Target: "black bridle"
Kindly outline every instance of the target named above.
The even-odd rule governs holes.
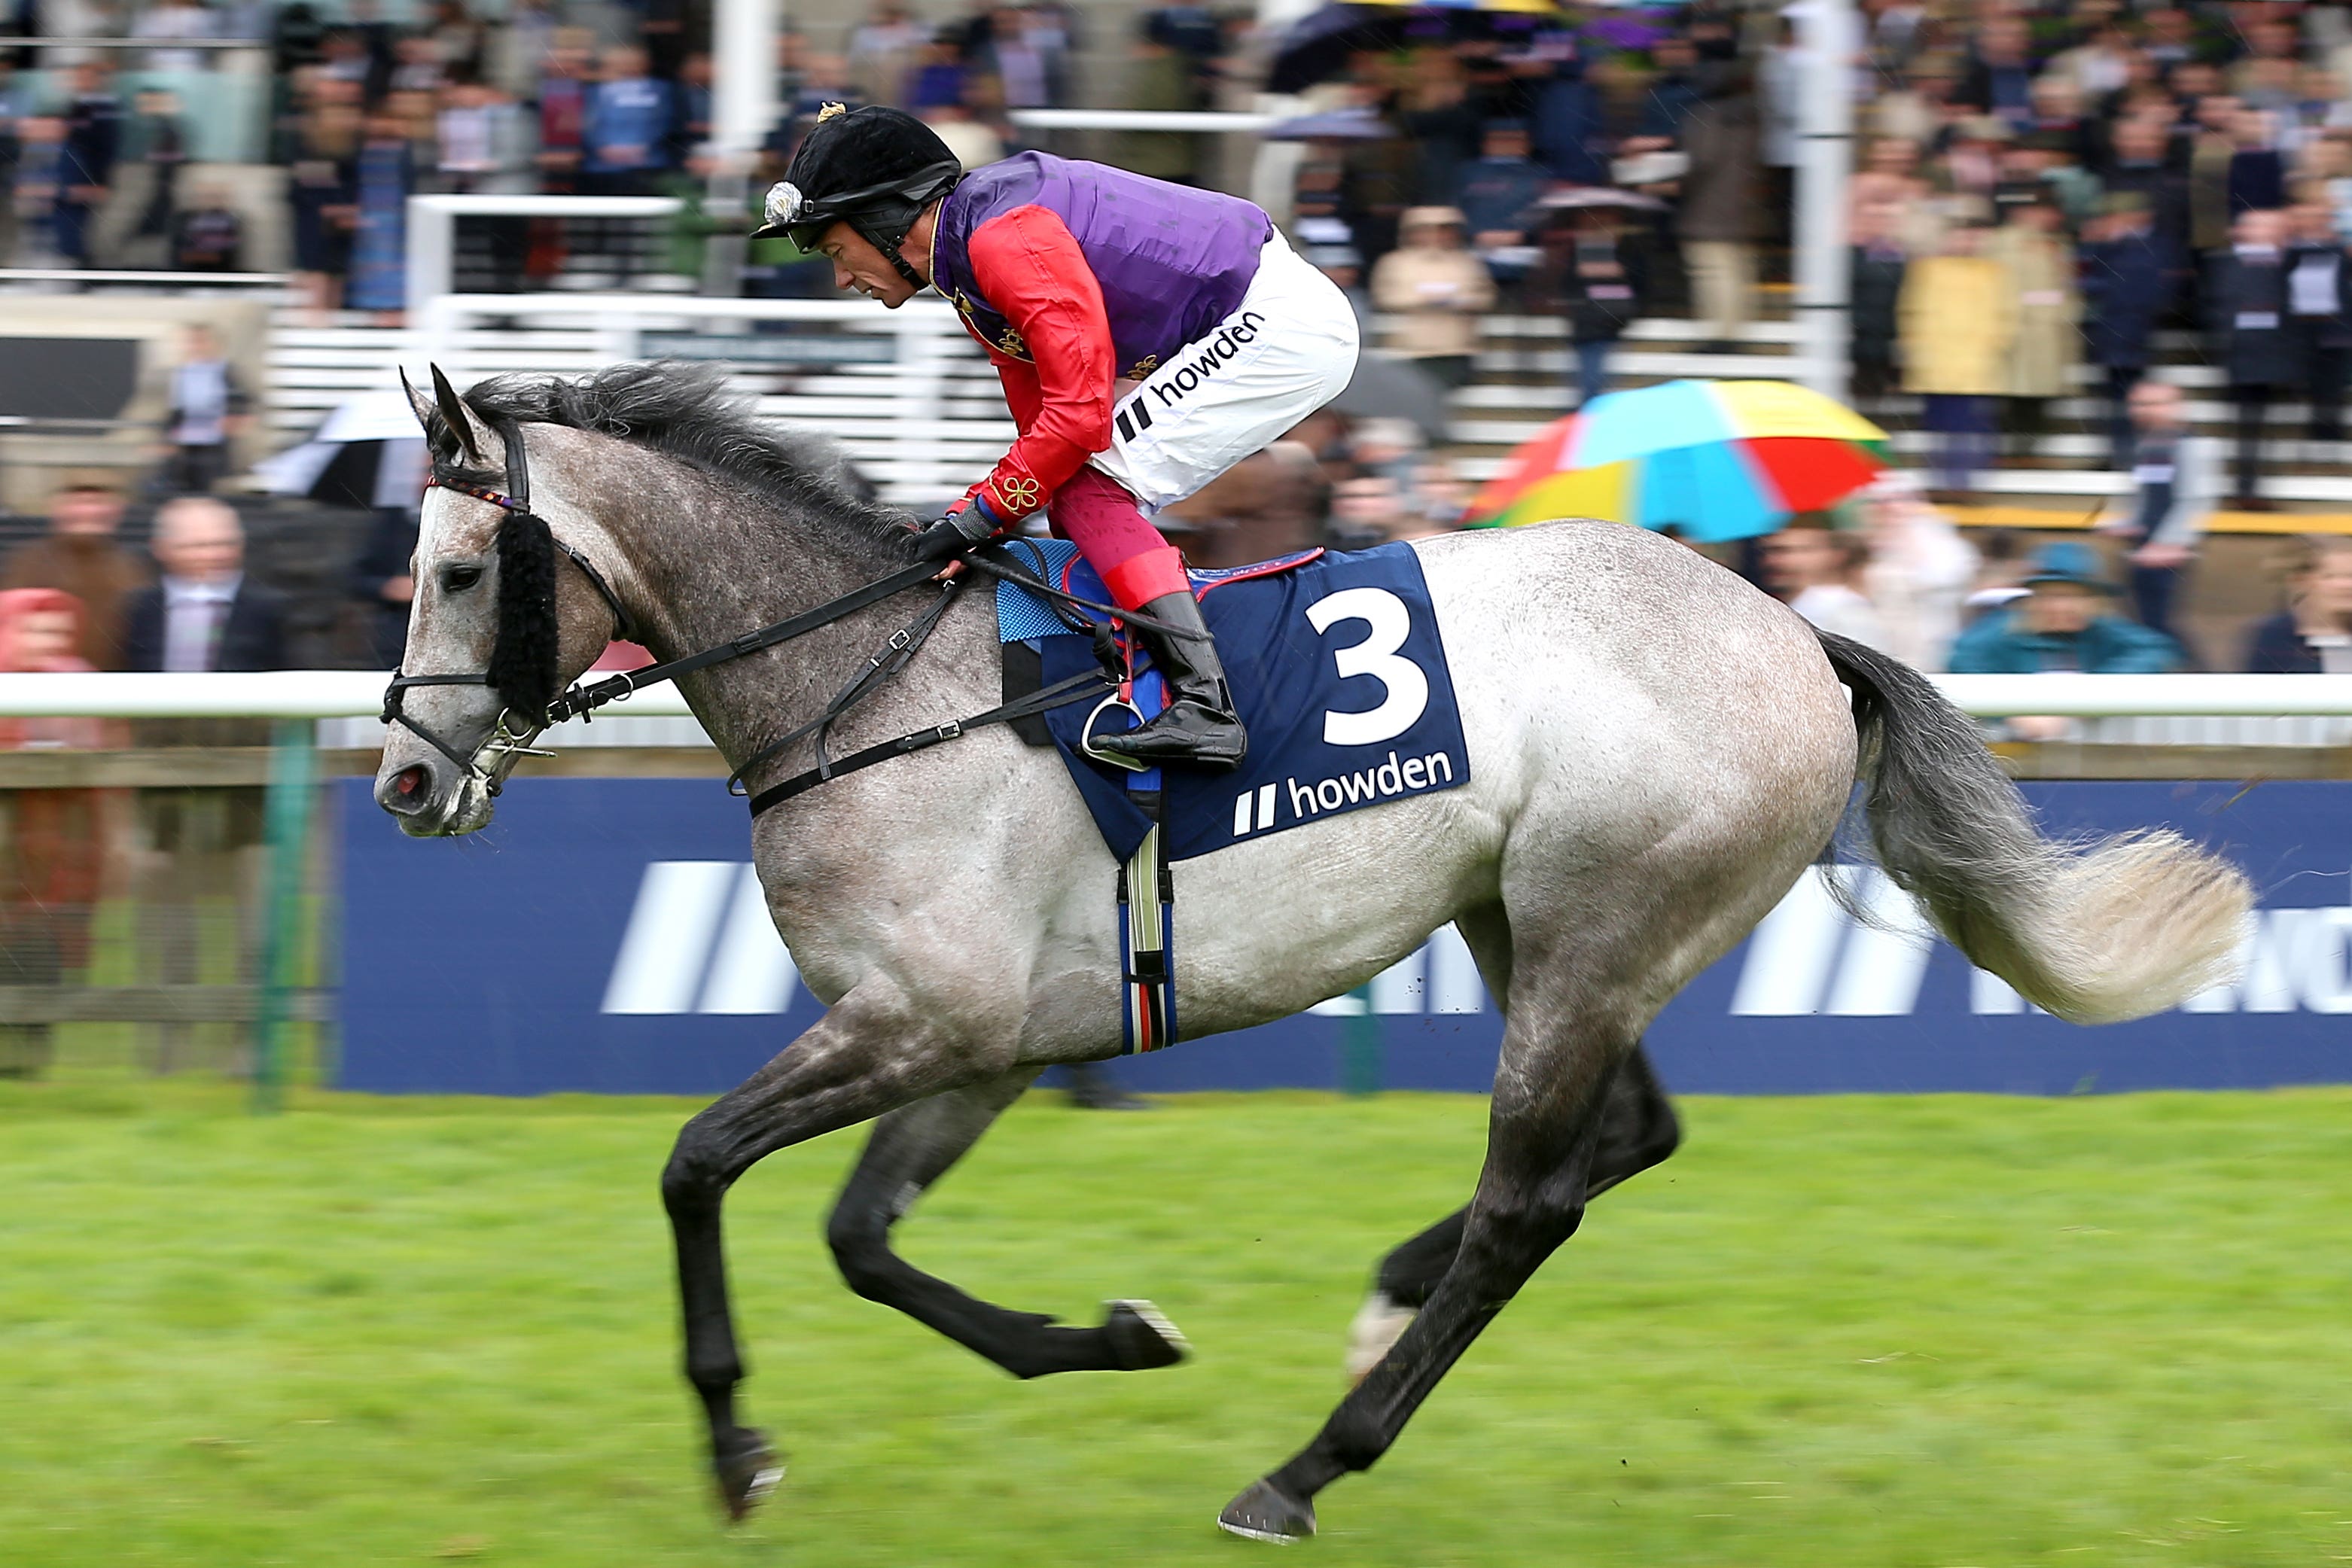
[[[1093,636],[1099,666],[985,711],[898,737],[834,761],[825,753],[826,732],[844,714],[905,668],[943,618],[966,577],[938,580],[943,565],[936,561],[910,565],[809,610],[692,654],[621,673],[589,685],[574,685],[530,718],[502,706],[489,737],[466,754],[402,711],[404,693],[415,686],[496,685],[492,672],[412,674],[396,672],[386,691],[382,720],[408,729],[498,795],[515,761],[525,755],[552,756],[530,745],[546,728],[625,699],[641,688],[762,651],[823,628],[917,586],[936,581],[940,591],[920,614],[892,635],[814,719],[761,747],[730,774],[729,792],[745,796],[744,775],[801,740],[814,737],[818,766],[748,798],[752,816],[827,780],[993,725],[1009,723],[1117,689],[1129,674],[1127,656],[1110,626],[1079,613],[1087,611],[1136,624],[1161,626],[1155,618],[1083,599],[1016,565],[1002,548],[991,547],[963,556],[964,564],[990,577],[1010,580],[1045,600],[1072,630]],[[526,450],[520,421],[495,421],[505,449],[505,493],[437,472],[425,483],[489,503],[508,514],[502,528],[535,528],[578,567],[614,614],[615,640],[637,642],[637,626],[603,574],[582,552],[557,538],[531,510]],[[469,453],[464,404],[436,368],[434,373],[445,421]]]
[[[467,754],[404,712],[404,692],[416,686],[494,685],[490,672],[409,674],[396,671],[387,688],[380,720],[407,728],[469,774],[480,777],[491,795],[498,795],[514,758],[533,754],[529,744],[548,721],[511,726],[512,708],[502,707],[489,737]],[[436,474],[427,479],[426,487],[446,488],[488,502],[508,514],[504,528],[548,528],[543,519],[531,511],[526,446],[519,422],[509,420],[497,424],[505,450],[506,493],[475,485],[454,476]],[[580,551],[547,531],[549,541],[578,567],[614,614],[615,640],[635,641],[635,622],[599,570]]]

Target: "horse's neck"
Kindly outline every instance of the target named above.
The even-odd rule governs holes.
[[[616,518],[619,543],[635,563],[646,602],[640,621],[649,650],[662,662],[689,655],[831,601],[898,569],[901,563],[824,518],[802,517],[732,492],[717,500],[700,494],[688,506],[675,494],[643,494]],[[738,765],[770,741],[815,718],[832,697],[881,652],[887,639],[927,607],[922,595],[909,591],[764,652],[717,664],[679,682],[683,695],[730,765]],[[907,704],[908,676],[863,702],[841,733],[857,736]],[[962,664],[925,656],[913,668],[924,693],[955,692],[973,682]],[[936,640],[940,652],[970,639],[952,614]],[[776,762],[779,774],[806,766],[814,752],[804,744]]]

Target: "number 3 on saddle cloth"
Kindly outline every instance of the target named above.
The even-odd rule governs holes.
[[[1013,725],[1027,743],[1057,750],[1121,870],[1118,883],[1124,1052],[1158,1051],[1178,1038],[1172,864],[1315,821],[1467,783],[1470,766],[1437,620],[1416,552],[1401,543],[1361,552],[1311,551],[1247,567],[1190,573],[1250,739],[1247,760],[1233,773],[1169,768],[1130,772],[1089,755],[1085,743],[1156,715],[1163,699],[1160,678],[1139,651],[1132,714],[1116,705],[1072,704]],[[1075,632],[1041,600],[1011,581],[999,581],[996,599],[1007,700],[1097,668],[1093,638]],[[1078,596],[1100,602],[1110,597],[1093,570],[1066,540],[1023,538],[1007,547],[1015,562]]]

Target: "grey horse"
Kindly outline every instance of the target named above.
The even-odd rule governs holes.
[[[1466,1208],[1402,1249],[1381,1278],[1395,1298],[1363,1375],[1307,1446],[1223,1511],[1225,1530],[1271,1541],[1312,1534],[1315,1496],[1342,1475],[1371,1467],[1480,1331],[1578,1226],[1593,1188],[1672,1147],[1671,1116],[1598,1165],[1612,1087],[1638,1106],[1656,1091],[1622,1074],[1654,1014],[1753,926],[1833,839],[1860,778],[1871,850],[1964,954],[2053,1013],[2084,1023],[2128,1019],[2172,1006],[2229,973],[2251,899],[2236,871],[2164,831],[2060,844],[2043,838],[1968,719],[1906,666],[1809,625],[1733,574],[1657,536],[1612,524],[1574,521],[1419,542],[1473,764],[1467,784],[1241,843],[1176,866],[1184,1032],[1196,1037],[1278,1019],[1366,981],[1453,921],[1506,1018],[1484,1167]],[[1111,1057],[1120,1039],[1110,859],[1057,758],[995,727],[824,785],[755,819],[753,850],[772,915],[826,1016],[682,1129],[661,1184],[677,1245],[688,1378],[704,1404],[721,1500],[740,1517],[781,1473],[764,1435],[738,1421],[740,1364],[721,1251],[720,1203],[730,1184],[770,1152],[876,1120],[829,1233],[846,1281],[1018,1374],[1166,1364],[1183,1346],[1154,1312],[1124,1302],[1091,1329],[980,1302],[893,1255],[888,1230],[1046,1064]],[[443,484],[425,501],[405,663],[407,674],[498,673],[500,684],[415,685],[384,751],[375,798],[413,835],[473,831],[551,690],[583,672],[625,622],[662,660],[711,647],[898,570],[904,518],[854,496],[825,449],[752,422],[707,378],[664,367],[621,367],[576,382],[515,377],[418,402]],[[684,695],[721,752],[738,761],[810,718],[918,607],[910,592],[790,643],[683,678]],[[988,594],[961,594],[908,674],[843,721],[835,755],[997,703],[1001,669]],[[496,488],[520,461],[539,486],[532,509],[568,557],[527,568]],[[752,789],[809,765],[803,748],[753,771]],[[518,673],[516,648],[536,640],[541,674]]]

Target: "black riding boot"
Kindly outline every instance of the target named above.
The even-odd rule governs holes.
[[[1192,635],[1172,636],[1148,627],[1138,627],[1166,685],[1168,700],[1160,715],[1138,729],[1096,739],[1095,747],[1152,765],[1192,766],[1220,771],[1237,768],[1247,754],[1247,736],[1233,709],[1232,698],[1213,641],[1209,638],[1196,601],[1189,591],[1167,594],[1140,607],[1143,612]]]

